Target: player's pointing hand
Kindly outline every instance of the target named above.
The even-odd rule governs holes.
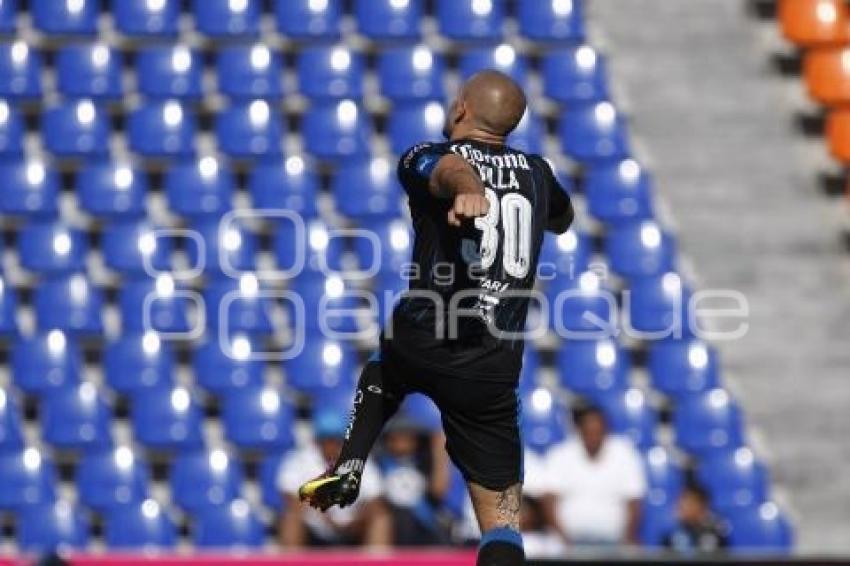
[[[454,226],[460,226],[465,219],[472,219],[478,217],[485,216],[489,210],[489,202],[483,193],[460,193],[455,196],[453,206],[448,213],[448,224]]]

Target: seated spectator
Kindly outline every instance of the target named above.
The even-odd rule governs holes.
[[[576,411],[575,420],[578,434],[552,449],[546,459],[546,478],[549,494],[544,498],[547,520],[568,543],[576,545],[597,545],[636,544],[641,500],[646,490],[646,482],[640,456],[631,442],[625,438],[609,434],[604,414],[597,406],[586,406]]]
[[[334,463],[340,450],[347,423],[347,415],[335,409],[319,409],[314,412],[312,420],[316,443],[310,443],[299,448],[285,460],[279,474],[278,485],[286,501],[280,524],[280,542],[285,547],[355,545],[364,545],[374,547],[385,547],[391,543],[391,528],[390,517],[382,497],[381,482],[379,472],[371,462],[366,463],[362,477],[360,496],[353,505],[343,508],[336,506],[323,513],[300,502],[297,493],[299,487],[306,479],[320,474]]]
[[[678,553],[684,554],[711,553],[726,548],[728,544],[726,530],[720,521],[710,511],[707,494],[699,485],[690,484],[683,490],[678,501],[677,510],[677,525],[664,537],[664,546]]]
[[[541,499],[524,495],[521,501],[520,512],[520,525],[526,557],[531,559],[542,558],[562,558],[566,550],[564,542],[547,524],[545,511]]]

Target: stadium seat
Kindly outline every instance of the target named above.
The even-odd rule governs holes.
[[[842,44],[848,40],[848,11],[846,3],[841,0],[778,0],[778,17],[783,35],[789,41],[800,47],[811,47]]]
[[[374,40],[414,40],[420,36],[420,25],[423,15],[423,2],[419,0],[356,0],[355,5],[355,13],[358,31],[367,37]]]
[[[6,100],[0,99],[0,160],[20,160],[23,156],[24,146],[24,138],[26,129],[23,118],[20,113],[14,106],[9,104]]]
[[[11,366],[13,381],[17,387],[26,393],[39,395],[48,394],[53,390],[78,385],[83,369],[83,355],[77,343],[72,336],[68,336],[60,330],[54,329],[49,331],[38,333],[30,337],[21,337],[15,343],[11,353]]]
[[[381,51],[378,61],[378,74],[381,94],[394,101],[403,102],[414,100],[442,100],[446,97],[443,79],[446,69],[446,64],[442,55],[434,52],[424,45],[391,48]]]
[[[592,168],[586,174],[584,187],[590,214],[602,221],[617,224],[653,218],[653,212],[650,174],[632,159],[626,159],[621,161]]]
[[[0,336],[14,336],[18,333],[17,310],[19,304],[17,291],[5,280],[3,274],[0,272]],[[2,247],[0,247],[0,252],[2,252]]]
[[[623,159],[629,152],[625,121],[612,104],[606,101],[589,106],[585,105],[569,107],[562,111],[558,129],[560,139],[563,150],[572,158],[585,164],[594,166],[604,163]]]
[[[167,510],[162,508],[154,499],[148,499],[141,503],[127,505],[110,509],[105,514],[104,537],[108,549],[149,550],[172,549],[177,542],[177,528]]]
[[[43,553],[60,550],[65,551],[72,549],[84,549],[88,543],[89,539],[90,521],[88,515],[68,502],[63,500],[55,503],[47,503],[25,507],[17,512],[16,517],[18,547],[23,551],[33,553],[38,552]]]
[[[22,227],[18,233],[17,248],[18,257],[22,267],[34,273],[52,275],[84,270],[88,246],[86,235],[79,230],[60,222],[50,222],[33,222]]]
[[[501,37],[505,14],[505,0],[437,0],[436,12],[440,34],[451,40],[496,40]]]
[[[229,503],[239,497],[244,475],[241,463],[230,456],[221,448],[208,451],[181,452],[174,459],[171,466],[169,481],[173,501],[183,509],[199,516],[209,511],[211,507]]]
[[[323,335],[328,331],[334,333],[353,334],[360,330],[360,324],[356,311],[361,311],[369,306],[364,303],[363,294],[358,292],[350,281],[337,274],[327,276],[319,273],[303,273],[292,282],[290,289],[303,302],[305,313],[304,330],[312,334]],[[289,302],[290,314],[293,305]],[[296,314],[291,314],[293,320]]]
[[[135,438],[146,447],[157,450],[179,450],[198,449],[203,445],[202,430],[202,412],[187,388],[179,386],[173,387],[156,387],[137,390],[132,399],[130,415]]]
[[[559,235],[547,233],[544,237],[539,258],[538,265],[541,280],[546,282],[547,288],[557,289],[574,287],[580,275],[588,270],[589,264],[593,249],[592,242],[587,233],[579,231],[574,227]]]
[[[529,344],[524,350],[522,364],[518,386],[518,390],[520,394],[525,394],[536,389],[540,385],[539,372],[541,365],[540,355],[537,349],[533,347]]]
[[[349,390],[355,382],[357,362],[355,353],[348,348],[345,343],[324,339],[310,339],[305,341],[303,349],[300,355],[284,361],[283,365],[287,386],[299,392],[311,395],[315,395],[324,390]]]
[[[9,33],[15,31],[16,23],[16,18],[19,9],[18,0],[10,0],[0,3],[0,33]]]
[[[524,56],[516,52],[515,48],[506,43],[495,46],[479,47],[465,50],[459,59],[459,71],[462,79],[466,80],[479,71],[493,69],[500,71],[506,74],[523,87],[527,84],[528,63]]]
[[[298,54],[297,65],[298,82],[300,92],[309,98],[319,100],[350,98],[355,99],[360,98],[363,94],[363,81],[365,69],[365,60],[362,54],[352,50],[345,46],[323,46],[307,47]]]
[[[192,363],[196,382],[205,389],[217,395],[225,397],[235,390],[251,386],[262,386],[264,379],[265,364],[260,360],[252,359],[251,354],[260,350],[261,346],[249,335],[242,335],[236,334],[229,342],[227,349],[223,349],[220,340],[215,335],[201,344],[194,350]]]
[[[171,274],[164,273],[154,278],[147,278],[124,282],[119,290],[118,303],[123,331],[139,332],[150,330],[166,333],[182,334],[190,332],[189,309],[192,302],[187,296],[180,293],[181,289],[176,284]]]
[[[585,37],[583,0],[531,0],[517,3],[517,14],[520,34],[526,38],[535,41],[581,42]]]
[[[42,412],[40,416],[43,437],[46,442],[59,449],[80,449],[88,451],[102,449],[112,444],[111,429],[111,409],[93,384],[89,382],[84,382],[72,387],[60,388],[43,397],[41,404]]]
[[[394,107],[388,119],[387,130],[391,150],[396,154],[402,154],[414,145],[426,141],[443,142],[443,130],[445,123],[445,112],[441,103],[434,101],[420,103],[408,103]]]
[[[379,319],[376,321],[371,321],[382,327],[387,325],[391,315],[402,293],[409,289],[409,281],[402,273],[394,271],[386,271],[381,273],[373,280],[372,291],[378,301],[378,313]]]
[[[280,469],[284,461],[287,457],[289,453],[273,452],[266,455],[264,459],[260,462],[258,474],[258,479],[261,495],[261,500],[264,506],[275,512],[279,513],[283,511],[284,505],[284,501],[278,486],[278,481]]]
[[[232,391],[223,398],[222,419],[227,440],[242,449],[262,450],[268,452],[277,452],[291,448],[294,444],[293,430],[294,424],[294,408],[275,388],[251,386]]]
[[[17,452],[23,450],[22,419],[18,404],[15,399],[2,388],[0,388],[0,453]]]
[[[145,199],[149,189],[148,175],[128,163],[105,161],[86,162],[76,177],[76,190],[79,204],[84,211],[103,219],[138,217],[145,214]]]
[[[709,345],[697,339],[689,340],[665,340],[655,341],[650,345],[648,367],[653,388],[673,398],[678,398],[695,393],[699,393],[719,386],[718,352]]]
[[[121,394],[132,395],[143,389],[160,387],[169,388],[174,382],[175,366],[176,362],[170,342],[161,340],[156,332],[150,331],[142,333],[125,333],[107,344],[104,349],[102,362],[105,381],[108,386]]]
[[[273,238],[273,250],[279,269],[289,269],[299,265],[299,260],[303,259],[303,267],[306,275],[324,271],[338,272],[342,270],[342,256],[344,252],[344,241],[339,237],[334,237],[335,233],[326,223],[319,219],[313,219],[306,222],[300,235],[299,230],[292,222],[283,222],[277,228]],[[306,241],[300,242],[300,237]]]
[[[42,115],[41,135],[47,150],[59,157],[99,157],[105,155],[109,149],[110,123],[105,111],[86,98],[73,102],[62,103],[47,108]]]
[[[35,310],[37,325],[40,330],[59,329],[73,334],[99,335],[103,332],[102,313],[104,300],[101,290],[94,286],[81,272],[67,276],[59,277],[41,282],[35,291],[33,303]]]
[[[283,72],[281,56],[264,44],[259,43],[252,45],[239,45],[223,47],[218,53],[216,60],[216,70],[219,92],[235,100],[278,99],[284,94],[281,79]]]
[[[263,546],[265,539],[265,528],[259,517],[244,499],[236,499],[228,503],[208,507],[195,516],[193,539],[194,544],[199,548],[259,548]]]
[[[369,217],[379,217],[396,216],[401,213],[401,198],[403,193],[398,181],[393,162],[384,156],[375,158],[346,162],[337,171],[332,182],[331,189],[337,210],[348,218],[355,219],[363,219]]]
[[[594,271],[585,271],[574,280],[575,285],[571,287],[561,284],[548,293],[551,309],[550,326],[555,328],[562,337],[590,338],[595,337],[600,338],[613,335],[618,325],[618,313],[616,296]]]
[[[697,474],[702,485],[704,485],[710,494],[712,507],[721,511],[736,508],[757,506],[767,501],[769,481],[767,470],[763,463],[757,460],[750,448],[741,447],[734,450],[718,452],[701,460],[697,469]]]
[[[674,412],[673,424],[677,445],[692,454],[705,455],[722,450],[730,450],[741,446],[743,439],[742,417],[739,408],[726,390],[719,388],[690,396],[679,401]]]
[[[628,386],[628,374],[631,368],[631,363],[626,352],[615,340],[608,339],[600,340],[574,340],[565,342],[558,353],[557,364],[562,385],[578,394],[598,400],[617,391],[621,391]]]
[[[364,272],[369,272],[373,271],[401,275],[406,265],[410,263],[413,243],[413,235],[409,222],[403,218],[382,218],[361,224],[361,228],[368,231],[376,237],[379,247],[375,247],[376,241],[361,237],[354,240],[354,249],[357,257],[359,269]]]
[[[605,414],[612,432],[628,437],[639,449],[646,450],[656,444],[655,435],[659,420],[657,412],[650,404],[646,396],[640,389],[634,388],[616,390],[600,398],[599,403]]]
[[[201,97],[203,93],[202,85],[203,61],[199,54],[185,45],[177,44],[175,45],[155,45],[140,49],[136,57],[136,74],[139,93],[147,97],[157,99],[196,99]]]
[[[680,338],[692,336],[696,330],[690,319],[692,314],[689,309],[691,294],[689,287],[682,281],[681,276],[674,272],[669,272],[659,276],[640,278],[631,280],[628,296],[623,308],[627,318],[626,322],[633,334],[641,333],[644,337],[659,338]]]
[[[836,108],[831,110],[827,116],[825,133],[828,147],[831,154],[834,158],[844,164],[850,163],[850,110],[842,108]]]
[[[100,7],[100,3],[96,0],[31,0],[30,9],[34,27],[38,30],[49,35],[93,35],[97,33],[97,23]]]
[[[340,22],[342,14],[342,5],[337,2],[326,0],[274,0],[274,12],[278,31],[287,36],[300,40],[329,40],[338,38],[340,33]]]
[[[208,284],[203,294],[206,310],[207,327],[211,330],[228,335],[235,333],[243,333],[259,335],[267,335],[274,331],[270,315],[274,302],[269,298],[258,294],[263,290],[254,273],[245,273],[237,279],[228,278],[213,281]]]
[[[83,456],[76,468],[75,484],[80,503],[98,512],[103,512],[115,507],[141,502],[147,498],[150,473],[147,464],[127,446],[120,446],[114,449],[90,453]]]
[[[673,270],[675,263],[675,242],[672,235],[654,221],[644,221],[637,223],[630,223],[612,227],[608,232],[605,242],[605,250],[613,270],[622,276],[630,279],[657,276]]]
[[[24,41],[15,41],[17,42],[0,44],[0,98],[12,100],[23,99],[36,99],[42,97],[42,87],[41,83],[44,65],[43,58],[40,52],[31,48]]]
[[[677,503],[679,495],[685,483],[685,477],[684,472],[671,451],[661,446],[652,446],[644,454],[644,467],[648,488],[645,498],[645,503],[650,506],[657,507],[665,507],[669,508]]]
[[[607,100],[609,96],[606,63],[604,57],[588,44],[572,47],[565,47],[547,52],[542,61],[542,73],[545,96],[555,101],[569,105],[587,104]]]
[[[281,142],[286,130],[282,116],[264,100],[255,100],[249,103],[236,103],[218,113],[215,122],[215,133],[220,150],[231,157],[240,158],[265,158],[281,154]]]
[[[670,504],[659,506],[652,505],[644,501],[641,511],[638,529],[638,538],[641,546],[648,551],[652,551],[663,548],[669,535],[677,526],[677,508],[675,504]]]
[[[507,144],[511,147],[527,153],[541,154],[544,150],[544,142],[546,135],[546,128],[544,123],[533,111],[527,110],[515,129],[511,132],[507,139]]]
[[[294,155],[281,160],[263,161],[253,168],[248,179],[248,189],[251,194],[253,209],[284,210],[299,214],[303,218],[312,218],[318,214],[317,200],[320,182],[313,164],[302,156]]]
[[[793,535],[792,528],[788,520],[781,512],[776,504],[772,502],[767,502],[757,507],[747,508],[742,510],[730,517],[730,545],[734,553],[759,554],[785,554],[791,551],[793,544]]]
[[[114,100],[120,99],[123,93],[122,80],[122,70],[124,66],[124,59],[121,52],[101,43],[93,44],[70,44],[61,48],[56,56],[57,89],[62,94],[71,98],[84,98]]]
[[[4,187],[0,194],[0,212],[7,214],[34,217],[54,217],[58,212],[58,198],[61,185],[58,173],[51,167],[40,161],[17,161],[0,163],[0,183]]]
[[[250,271],[255,267],[258,244],[256,235],[243,224],[237,221],[231,222],[225,227],[218,217],[209,217],[197,221],[190,227],[204,243],[204,255],[199,257],[199,250],[196,242],[187,243],[187,254],[190,264],[196,266],[203,264],[206,273],[212,275],[218,275],[222,273],[235,276],[234,271]]]
[[[806,53],[803,63],[803,74],[809,96],[816,102],[822,105],[830,107],[850,104],[850,47],[837,47],[813,50]]]
[[[127,123],[127,134],[131,150],[145,157],[190,157],[194,152],[196,125],[193,113],[177,102],[172,100],[141,106],[130,113]]]
[[[550,390],[542,387],[538,387],[530,390],[520,396],[520,401],[522,409],[521,430],[522,441],[525,446],[540,454],[544,453],[551,447],[565,439],[569,425],[566,416],[567,410],[555,398]]]
[[[261,8],[259,0],[193,0],[192,9],[196,28],[202,34],[213,38],[237,36],[253,36],[259,34],[259,28]]]
[[[302,133],[307,150],[320,159],[339,159],[363,156],[369,153],[369,142],[373,129],[370,117],[358,104],[351,100],[342,100],[334,103],[315,104],[308,109],[303,118]]]
[[[233,193],[236,189],[235,178],[228,165],[210,156],[205,156],[195,161],[185,161],[174,164],[167,172],[164,179],[164,188],[170,211],[187,218],[210,217],[218,218],[232,208]]]
[[[137,276],[146,274],[146,264],[159,271],[165,271],[170,268],[173,245],[172,238],[162,237],[157,237],[156,232],[158,228],[144,219],[115,222],[105,227],[102,237],[101,248],[105,265],[111,269],[120,273]]]
[[[51,459],[36,448],[30,447],[18,451],[0,452],[0,485],[5,486],[0,492],[0,510],[10,511],[44,503],[50,503],[55,501],[58,478],[55,467]]]
[[[400,409],[405,417],[409,419],[417,426],[423,430],[432,433],[442,431],[441,413],[437,407],[431,399],[425,395],[420,393],[412,393],[407,395]]]
[[[121,34],[132,37],[172,37],[177,35],[179,30],[180,0],[122,0],[111,5],[115,27]]]

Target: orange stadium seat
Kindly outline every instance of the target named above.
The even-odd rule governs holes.
[[[846,41],[848,37],[848,10],[845,0],[780,0],[779,7],[779,16],[782,32],[786,39],[798,46],[806,47],[837,44]]]
[[[828,147],[832,156],[841,162],[850,164],[850,109],[836,109],[829,114],[826,125],[826,131]]]
[[[806,85],[809,95],[814,101],[826,106],[832,106],[850,104],[850,47],[842,47],[840,48],[831,48],[815,49],[807,53],[804,60],[803,72]]]

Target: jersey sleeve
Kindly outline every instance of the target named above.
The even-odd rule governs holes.
[[[544,175],[549,204],[547,224],[547,229],[554,231],[553,226],[553,222],[561,219],[566,219],[565,225],[569,226],[572,222],[574,218],[574,211],[569,194],[563,187],[557,179],[551,167],[547,161],[541,157],[539,159]]]
[[[412,199],[419,198],[427,195],[429,179],[440,158],[452,152],[447,144],[426,142],[413,146],[404,153],[399,160],[398,167],[398,176],[400,184]]]

